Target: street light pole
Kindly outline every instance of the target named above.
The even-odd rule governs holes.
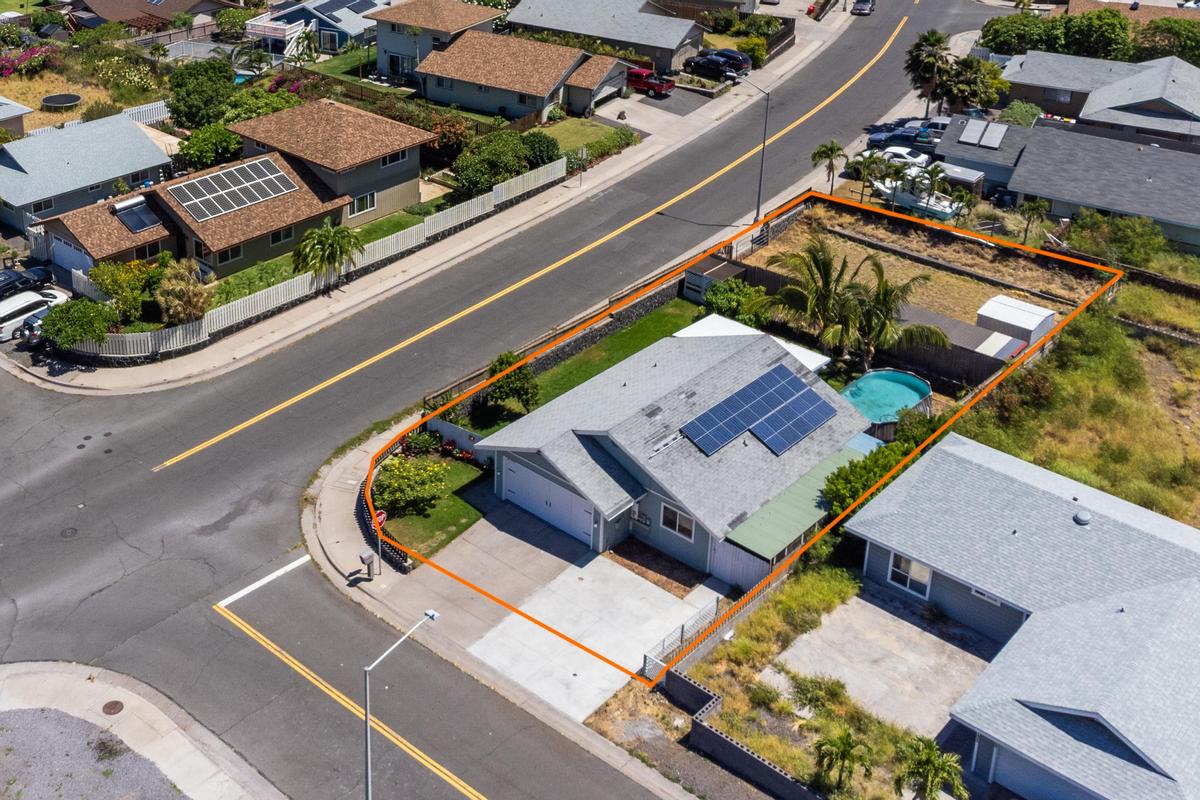
[[[435,621],[439,615],[436,611],[430,609],[425,611],[421,619],[417,622],[397,641],[373,662],[364,668],[364,732],[365,754],[365,800],[372,800],[372,770],[370,697],[369,680],[371,671],[406,640],[423,624],[428,621]]]
[[[765,168],[765,157],[767,146],[769,116],[770,92],[761,88],[747,79],[741,79],[764,95],[764,109],[763,132],[760,150],[760,166],[758,182],[756,212],[753,222],[757,223],[762,217],[762,196]]]

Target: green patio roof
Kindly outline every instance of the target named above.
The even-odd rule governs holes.
[[[863,452],[846,446],[820,462],[794,483],[751,515],[725,538],[766,560],[772,560],[801,535],[824,517],[826,511],[821,502],[821,494],[827,477],[836,469],[863,456]]]

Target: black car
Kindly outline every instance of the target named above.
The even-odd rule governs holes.
[[[752,62],[749,56],[739,51],[728,48],[721,49],[709,49],[701,50],[699,56],[709,56],[719,58],[727,62],[731,70],[741,76],[748,74],[752,66]]]
[[[871,15],[875,8],[875,0],[855,0],[849,12],[853,15]]]
[[[23,271],[13,270],[0,270],[0,299],[6,298],[22,291],[38,290],[51,282],[51,276],[48,270],[44,268],[35,268]]]
[[[736,80],[737,76],[727,61],[716,56],[694,56],[684,61],[684,68],[686,72],[701,77],[719,81]]]

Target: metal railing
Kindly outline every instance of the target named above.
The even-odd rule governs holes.
[[[718,619],[723,610],[731,604],[725,597],[718,596],[710,603],[696,612],[691,618],[674,629],[655,645],[646,651],[643,658],[642,676],[653,678],[678,652]]]

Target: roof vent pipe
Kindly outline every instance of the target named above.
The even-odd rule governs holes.
[[[1091,516],[1089,512],[1085,510],[1079,510],[1074,514],[1073,519],[1076,524],[1083,526],[1089,525],[1091,520]]]

